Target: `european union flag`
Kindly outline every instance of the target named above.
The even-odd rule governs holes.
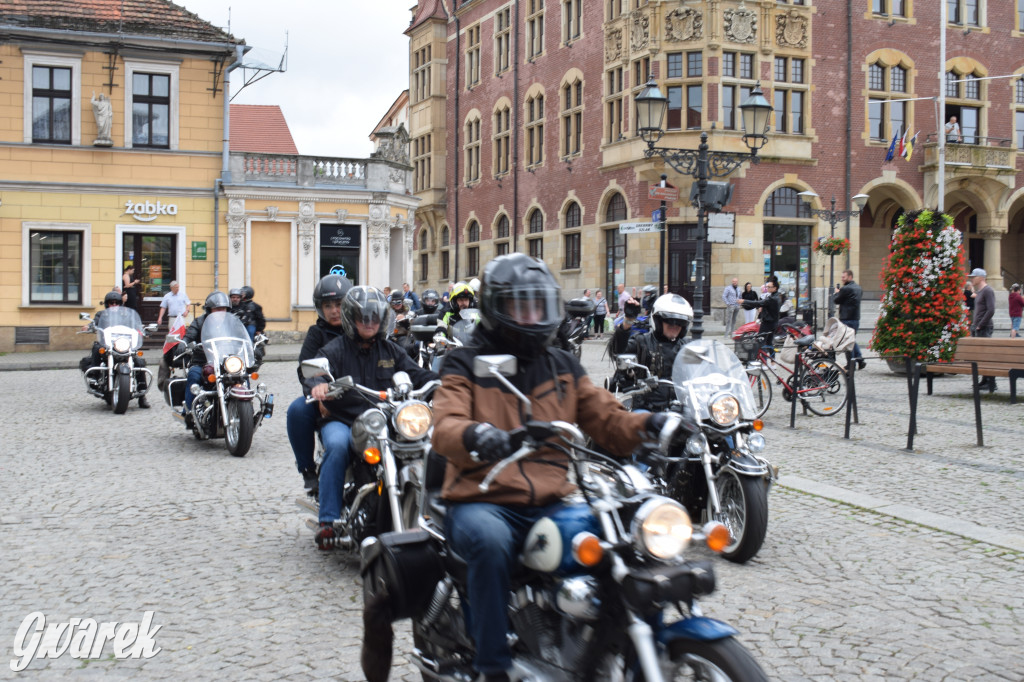
[[[889,162],[893,160],[895,156],[896,146],[899,139],[899,133],[897,132],[894,136],[889,147],[885,158],[885,162]]]

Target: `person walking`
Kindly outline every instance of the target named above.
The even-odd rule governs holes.
[[[740,298],[745,301],[751,301],[753,302],[759,300],[759,296],[757,291],[753,290],[751,282],[746,282]],[[753,322],[756,318],[757,312],[755,309],[744,309],[745,323]]]
[[[179,315],[185,316],[191,304],[187,296],[180,288],[179,282],[175,280],[170,283],[170,290],[161,300],[157,323],[158,328],[162,325],[165,313],[167,317],[167,322],[169,330],[174,321]]]
[[[1022,313],[1024,313],[1024,295],[1021,294],[1021,285],[1016,283],[1011,286],[1011,290],[1009,296],[1009,312],[1011,323],[1011,329],[1010,338],[1017,338],[1019,335]]]
[[[980,338],[991,338],[993,331],[993,318],[995,311],[995,298],[993,288],[987,285],[987,272],[981,268],[976,268],[969,274],[975,293],[975,300],[974,315],[971,330],[971,335]],[[985,377],[978,384],[979,388],[986,388],[990,391],[996,391],[996,382],[994,377]]]
[[[738,278],[733,277],[730,285],[723,288],[722,300],[726,307],[724,313],[725,333],[726,339],[731,338],[732,333],[736,327],[736,321],[739,309],[739,302],[741,297],[741,293],[738,286]]]
[[[603,338],[605,319],[608,313],[608,300],[604,298],[601,290],[595,290],[595,311],[593,317],[593,328],[598,338]]]
[[[851,328],[856,332],[859,328],[859,324],[861,312],[861,301],[863,294],[861,286],[855,282],[852,270],[844,270],[841,275],[842,286],[837,284],[833,300],[838,307],[838,315],[840,322]],[[852,352],[852,357],[857,363],[858,369],[863,370],[867,366],[859,347],[855,341]]]

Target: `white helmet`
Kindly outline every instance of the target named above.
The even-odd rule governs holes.
[[[682,328],[677,338],[682,338],[686,333],[690,322],[693,318],[693,309],[686,299],[677,294],[668,293],[660,296],[655,300],[652,311],[655,335],[664,338],[662,326],[665,320],[670,320],[678,322]]]
[[[469,281],[469,287],[476,293],[480,293],[481,281],[479,278],[475,277]]]

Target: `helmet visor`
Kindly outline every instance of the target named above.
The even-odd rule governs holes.
[[[548,326],[559,323],[561,319],[559,290],[550,288],[518,287],[501,290],[497,295],[495,300],[497,313],[517,327],[523,328]]]

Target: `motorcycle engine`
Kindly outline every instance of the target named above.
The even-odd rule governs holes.
[[[582,657],[593,634],[593,628],[585,623],[579,623],[556,610],[556,595],[548,589],[535,586],[524,586],[514,594],[509,611],[510,624],[522,647],[538,659],[565,670],[579,670],[582,665]]]

